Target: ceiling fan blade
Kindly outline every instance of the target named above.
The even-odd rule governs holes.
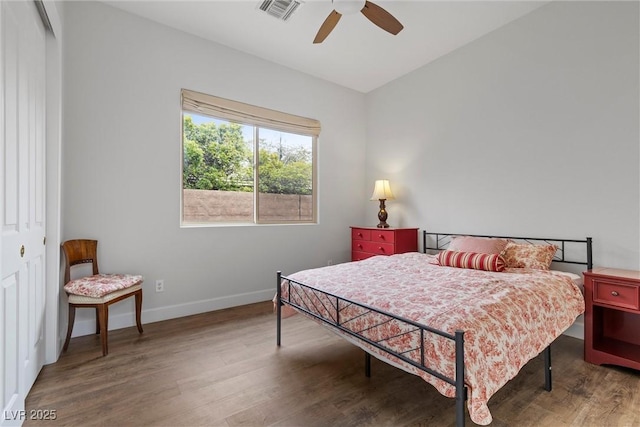
[[[404,27],[399,21],[383,8],[367,0],[364,7],[361,11],[369,20],[382,29],[394,35],[398,34]]]
[[[328,15],[328,16],[323,23],[320,28],[313,42],[315,44],[323,42],[324,40],[331,32],[335,27],[342,16],[341,14],[334,10]]]

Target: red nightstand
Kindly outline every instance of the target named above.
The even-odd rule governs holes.
[[[595,268],[584,273],[585,281],[584,285],[585,293],[585,351],[584,356],[586,361],[595,364],[609,364],[627,367],[640,370],[640,271],[636,271],[607,268]]]
[[[377,255],[389,255],[417,251],[418,228],[389,228],[365,227],[357,227],[351,226],[352,246],[352,261],[356,261],[368,258]]]

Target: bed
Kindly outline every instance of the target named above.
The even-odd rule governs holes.
[[[584,301],[580,287],[580,275],[558,271],[556,266],[573,264],[582,269],[592,267],[592,240],[530,238],[425,232],[423,236],[423,252],[413,252],[389,256],[376,256],[360,261],[300,271],[287,276],[277,272],[276,306],[277,322],[277,345],[281,346],[282,318],[294,312],[303,314],[330,329],[365,351],[365,373],[370,376],[370,355],[403,370],[419,376],[446,396],[455,398],[456,425],[463,426],[465,422],[465,405],[474,424],[491,424],[492,417],[488,407],[489,398],[518,373],[529,360],[543,352],[545,365],[545,389],[551,391],[551,343],[570,326],[584,310]],[[548,270],[533,264],[520,265],[507,256],[510,251],[472,256],[475,252],[446,249],[453,241],[457,245],[464,239],[505,241],[510,249],[552,252]]]

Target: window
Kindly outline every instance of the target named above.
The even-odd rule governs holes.
[[[226,223],[315,223],[317,218],[316,169],[316,148],[320,125],[318,121],[182,89],[182,219],[182,225]]]

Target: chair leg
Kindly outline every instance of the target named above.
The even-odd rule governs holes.
[[[105,303],[97,307],[100,329],[100,333],[102,345],[103,356],[106,356],[108,353],[108,307]]]
[[[96,309],[96,330],[95,334],[100,334],[100,327],[99,310],[97,306],[96,305],[95,311]]]
[[[139,290],[135,295],[136,317],[136,322],[139,333],[143,333],[143,330],[141,320],[142,298],[142,290]]]
[[[68,324],[67,333],[65,341],[63,348],[63,352],[65,352],[68,348],[74,324],[75,318],[75,313],[76,307],[73,305],[69,304],[68,312]]]

